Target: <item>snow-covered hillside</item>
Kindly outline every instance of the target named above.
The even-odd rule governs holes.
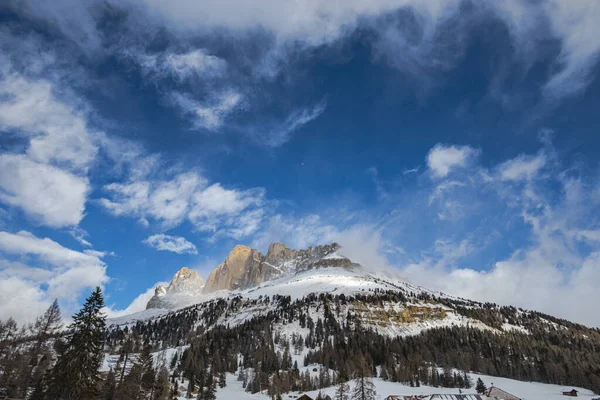
[[[233,291],[223,290],[205,294],[196,295],[196,307],[200,309],[207,303],[220,299],[231,301],[242,298],[245,302],[236,312],[225,315],[218,319],[216,323],[227,326],[235,326],[255,316],[264,315],[277,308],[277,303],[257,304],[251,301],[274,296],[289,296],[292,300],[299,300],[311,295],[322,294],[351,296],[373,294],[378,292],[397,291],[404,293],[422,294],[444,296],[443,294],[412,285],[397,278],[391,278],[383,274],[368,274],[361,266],[350,269],[333,267],[308,270],[265,282],[254,288]],[[493,329],[479,321],[456,314],[451,307],[414,300],[406,304],[387,302],[375,305],[361,305],[356,302],[350,303],[338,310],[337,314],[346,317],[349,313],[360,316],[363,326],[370,326],[378,332],[391,336],[400,336],[415,335],[426,329],[447,326],[469,326],[484,329]],[[154,320],[170,313],[177,313],[177,310],[157,309],[149,309],[138,313],[108,320],[108,325],[131,325],[139,321]],[[429,315],[403,322],[394,319],[393,316],[405,313],[410,309],[423,309],[432,311]],[[323,313],[318,304],[313,304],[307,310],[313,319],[322,318]]]
[[[126,340],[134,340],[138,349],[146,341],[155,351],[160,364],[169,363],[173,380],[177,379],[179,392],[187,390],[188,379],[200,376],[206,384],[208,369],[222,381],[226,372],[231,383],[218,391],[218,398],[265,398],[264,387],[278,387],[282,394],[291,390],[324,387],[322,378],[313,377],[322,364],[327,376],[351,376],[358,370],[367,370],[375,377],[381,398],[391,394],[456,394],[458,389],[445,389],[440,387],[467,387],[457,380],[459,375],[433,373],[436,367],[453,368],[514,378],[573,384],[600,390],[600,332],[537,312],[458,298],[411,284],[392,273],[374,272],[338,254],[335,246],[296,251],[279,244],[271,247],[266,256],[252,249],[238,246],[231,256],[211,274],[213,285],[210,291],[197,291],[198,284],[191,285],[193,292],[161,293],[153,304],[166,304],[169,308],[151,308],[135,314],[108,320],[109,329],[107,341],[113,355],[106,357],[104,368],[109,368]],[[566,388],[485,376],[484,380],[518,396],[529,400],[558,398]],[[231,374],[243,365],[249,371],[254,395],[241,390],[241,384]],[[416,388],[393,382],[425,382]],[[590,397],[591,391],[580,390],[580,395]],[[324,388],[323,393],[332,394],[333,388]]]
[[[570,386],[563,386],[533,382],[523,382],[509,379],[477,374],[469,374],[474,380],[481,378],[488,387],[493,385],[524,400],[556,400],[569,398],[562,395],[562,391],[567,391],[575,388]],[[377,399],[384,399],[390,395],[404,395],[459,394],[459,389],[433,387],[429,386],[413,387],[399,383],[389,382],[377,378],[372,380],[376,387]],[[257,393],[253,394],[246,392],[234,374],[227,374],[227,387],[217,389],[217,400],[271,400],[265,393]],[[314,399],[318,396],[319,390],[304,392],[291,392],[285,395],[283,399],[295,399],[305,393]],[[589,399],[599,398],[589,390],[575,387],[578,392],[578,398]],[[320,390],[323,396],[328,395],[334,398],[336,387],[328,387]],[[475,389],[461,389],[463,394],[476,394]],[[186,400],[186,393],[183,393],[177,400]]]

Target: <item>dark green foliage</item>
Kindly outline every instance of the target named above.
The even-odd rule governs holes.
[[[482,304],[406,292],[377,290],[354,296],[315,294],[294,301],[288,296],[260,297],[256,299],[217,299],[127,327],[109,327],[104,336],[97,334],[94,349],[104,349],[120,356],[113,372],[95,384],[106,393],[105,399],[163,399],[175,393],[176,382],[189,381],[188,397],[196,388],[199,399],[214,399],[218,387],[224,387],[226,373],[236,373],[247,392],[264,392],[274,399],[290,391],[309,391],[336,385],[342,396],[368,398],[368,391],[353,394],[344,382],[358,379],[364,388],[380,367],[380,378],[417,387],[422,384],[458,388],[472,388],[473,383],[466,370],[511,378],[586,387],[600,392],[600,331],[540,314],[488,303]],[[425,303],[447,306],[464,315],[500,329],[507,323],[524,327],[529,334],[512,331],[502,332],[463,327],[454,327],[431,329],[415,336],[393,338],[379,334],[364,323],[356,312],[345,307],[356,304],[374,308],[381,307],[385,304]],[[76,361],[77,333],[88,325],[80,323],[71,327],[66,337],[67,342],[55,341],[59,359],[48,379],[39,380],[52,361],[44,346],[29,385],[37,393],[56,393],[55,374],[65,368],[65,356]],[[14,324],[0,324],[0,359],[12,367],[2,369],[15,388],[23,390],[19,360],[31,361],[30,354],[11,350],[21,339]],[[171,373],[163,368],[158,375],[152,364],[151,351],[189,344],[185,350],[179,349],[170,360],[165,360],[171,368]],[[260,308],[269,310],[235,326],[218,325],[217,321],[239,312]],[[307,349],[303,362],[305,366],[317,364],[313,376],[307,371],[301,373],[292,356],[302,353]],[[304,329],[302,334],[283,334],[278,328],[291,322],[300,324]],[[111,387],[113,378],[116,383],[113,397]],[[35,397],[44,400],[49,397]]]
[[[65,400],[88,399],[97,398],[102,380],[99,370],[103,356],[104,333],[105,327],[105,316],[101,311],[104,306],[104,301],[101,289],[98,287],[87,299],[81,310],[73,318],[73,322],[69,329],[66,348],[51,371],[49,387],[47,393],[48,398],[52,399],[61,397]]]
[[[481,394],[485,394],[485,393],[487,390],[487,388],[481,378],[478,378],[476,385],[476,389],[477,393]]]

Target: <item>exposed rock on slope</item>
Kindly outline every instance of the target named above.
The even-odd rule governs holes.
[[[195,270],[183,267],[176,273],[167,288],[162,285],[157,286],[155,290],[155,295],[151,298],[146,307],[147,309],[152,308],[171,308],[200,294],[204,286],[204,281]]]
[[[259,251],[246,246],[238,245],[233,249],[224,262],[210,273],[203,291],[208,292],[219,290],[229,290],[242,289],[257,286],[268,280],[285,275],[314,268],[335,266],[340,267],[349,267],[353,263],[348,259],[335,253],[340,247],[335,243],[329,245],[310,247],[305,250],[293,250],[280,243],[272,243],[265,256]]]
[[[265,266],[261,266],[262,262],[262,254],[256,250],[243,245],[237,245],[230,253],[223,263],[219,265],[216,269],[212,271],[207,280],[204,291],[208,292],[223,289],[237,289],[255,285],[269,278],[270,272]]]
[[[280,243],[272,243],[265,255],[255,249],[241,245],[235,246],[224,261],[214,270],[210,274],[205,284],[196,271],[185,267],[176,273],[168,287],[160,285],[155,290],[155,294],[148,303],[146,308],[157,308],[172,309],[203,301],[202,292],[206,294],[220,290],[232,290],[252,288],[272,279],[318,268],[336,267],[347,268],[354,265],[351,260],[338,254],[340,246],[335,243],[328,245],[317,246],[302,250],[294,250]]]

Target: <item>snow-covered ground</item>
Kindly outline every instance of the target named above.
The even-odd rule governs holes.
[[[470,374],[474,381],[480,376],[488,388],[492,384],[524,400],[537,400],[568,399],[561,393],[574,388],[533,382],[524,382],[484,375]],[[398,383],[387,382],[380,379],[373,379],[377,392],[377,399],[381,400],[390,395],[418,395],[441,394],[458,394],[458,389],[438,388],[426,386],[412,387]],[[217,388],[217,399],[222,400],[270,400],[268,396],[262,393],[252,394],[245,392],[235,375],[227,374],[227,385],[224,389]],[[576,388],[579,392],[579,398],[588,399],[599,397],[588,390],[580,388]],[[323,395],[329,395],[334,399],[335,387],[321,389]],[[295,399],[303,393],[288,393],[283,396],[284,399]],[[463,389],[463,394],[476,394],[474,389]],[[318,391],[305,392],[315,400]],[[180,396],[180,400],[186,399]]]

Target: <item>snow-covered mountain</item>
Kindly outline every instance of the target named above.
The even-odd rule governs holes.
[[[374,271],[347,258],[337,244],[311,247],[305,250],[294,250],[275,242],[265,254],[245,246],[236,246],[222,263],[211,272],[205,285],[196,272],[186,268],[178,271],[168,287],[158,287],[146,310],[136,314],[109,320],[108,341],[118,352],[124,337],[137,337],[141,341],[149,341],[156,350],[170,351],[173,373],[185,378],[202,372],[198,365],[212,365],[219,371],[235,372],[243,359],[243,375],[266,381],[281,378],[284,392],[300,387],[307,389],[321,386],[308,377],[299,375],[295,364],[331,371],[331,379],[359,368],[366,362],[382,379],[408,383],[418,379],[439,384],[439,378],[432,371],[437,366],[512,378],[585,387],[600,390],[600,331],[533,311],[458,298],[411,284],[392,272]],[[229,355],[226,365],[214,357],[224,352]]]
[[[205,285],[203,280],[195,270],[184,267],[177,272],[167,287],[160,285],[155,288],[155,294],[147,304],[147,309],[157,308],[158,309],[170,309],[191,304],[197,300]]]
[[[161,285],[156,288],[154,296],[147,305],[147,309],[154,308],[174,309],[213,298],[210,294],[221,291],[234,291],[255,288],[266,282],[272,281],[284,277],[289,278],[295,275],[309,270],[333,267],[349,270],[353,268],[364,270],[364,268],[338,253],[340,246],[336,243],[320,246],[310,247],[304,250],[294,250],[280,243],[272,243],[265,255],[255,249],[240,245],[235,246],[224,261],[211,272],[205,284],[196,272],[185,267],[178,271],[167,288]]]
[[[212,321],[210,325],[236,326],[253,317],[279,312],[280,304],[276,302],[258,305],[256,301],[260,299],[283,296],[295,301],[322,295],[345,297],[349,299],[337,313],[340,323],[351,314],[362,325],[390,337],[416,335],[428,329],[448,327],[467,327],[496,332],[515,332],[528,333],[527,323],[530,319],[528,310],[515,309],[514,315],[499,320],[481,317],[486,313],[486,305],[465,299],[461,299],[409,283],[392,272],[373,271],[345,257],[340,246],[336,243],[311,247],[303,250],[294,250],[280,243],[272,243],[266,254],[246,246],[236,245],[224,261],[211,272],[205,284],[196,271],[185,267],[176,272],[168,287],[157,286],[154,297],[148,302],[147,311],[110,320],[109,323],[118,325],[153,319],[192,306],[198,310],[209,308],[219,301],[225,301],[229,307],[236,303],[235,311],[227,313]],[[308,314],[316,318],[322,317],[321,301],[314,300],[308,304]],[[368,301],[358,300],[356,296],[368,296]],[[544,321],[551,325],[555,322]]]

